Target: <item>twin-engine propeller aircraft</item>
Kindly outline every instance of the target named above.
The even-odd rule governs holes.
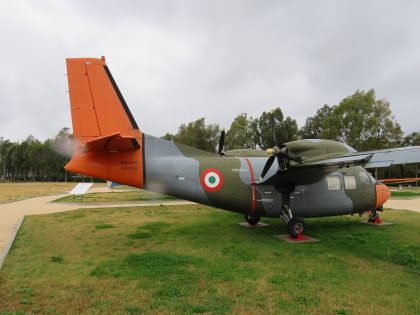
[[[235,150],[223,152],[223,135],[219,147],[219,154],[213,154],[151,136],[141,132],[106,64],[104,56],[100,59],[88,58],[66,59],[75,146],[73,156],[65,168],[69,171],[170,195],[202,204],[244,214],[249,224],[256,225],[262,217],[275,217],[284,219],[291,237],[296,237],[306,229],[303,218],[333,216],[379,210],[389,197],[389,191],[387,187],[370,176],[364,167],[373,167],[385,162],[391,164],[420,162],[420,147],[412,147],[365,152],[357,152],[346,144],[325,140],[300,140],[287,143],[269,150],[270,157],[262,150]]]

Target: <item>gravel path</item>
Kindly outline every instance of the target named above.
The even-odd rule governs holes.
[[[143,206],[170,205],[177,205],[192,204],[191,202],[183,201],[140,202],[134,203],[123,203],[119,204],[115,203],[98,205],[98,204],[85,205],[73,204],[52,203],[50,202],[68,195],[66,194],[62,194],[58,195],[46,196],[32,198],[0,205],[0,268],[1,268],[3,261],[9,250],[17,231],[19,228],[25,215],[30,215],[45,214],[61,212],[84,208],[101,208],[120,207]],[[96,187],[89,189],[89,193],[106,192],[112,191],[107,187]]]

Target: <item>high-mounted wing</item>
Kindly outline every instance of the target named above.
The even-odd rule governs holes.
[[[392,165],[399,164],[420,163],[420,146],[413,146],[411,147],[406,147],[390,149],[371,151],[373,155],[372,157],[364,167],[367,168],[388,167]]]
[[[416,146],[412,147],[405,147],[389,149],[351,153],[346,154],[332,158],[316,160],[315,159],[295,165],[295,167],[324,166],[330,166],[334,165],[343,166],[355,166],[360,165],[366,168],[388,167],[392,165],[415,163],[420,163],[420,146]]]
[[[279,185],[286,183],[304,184],[316,181],[327,174],[344,167],[361,166],[368,168],[385,167],[397,164],[420,163],[420,146],[378,150],[362,152],[358,152],[345,144],[333,141],[325,140],[299,140],[284,144],[283,146],[287,147],[287,157],[291,157],[287,162],[287,168],[280,170],[273,176],[265,180],[261,180],[259,184],[274,184]]]

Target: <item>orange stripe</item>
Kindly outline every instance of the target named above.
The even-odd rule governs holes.
[[[255,191],[255,181],[253,169],[251,164],[248,158],[244,157],[245,161],[246,160],[249,170],[251,178],[252,195],[252,199],[251,212],[254,213],[255,213],[256,206]]]

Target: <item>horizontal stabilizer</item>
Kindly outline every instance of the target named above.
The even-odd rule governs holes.
[[[140,146],[136,138],[131,136],[121,136],[120,133],[115,133],[113,134],[97,138],[93,140],[87,142],[84,147],[86,152],[97,151],[105,151],[114,152],[129,151],[136,150],[140,148]]]

